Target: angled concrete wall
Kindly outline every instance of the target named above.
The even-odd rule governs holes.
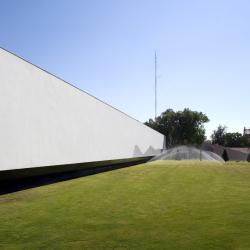
[[[97,99],[18,57],[0,48],[0,170],[20,169],[65,164],[69,164],[131,158],[156,155],[162,148],[164,139],[163,135],[151,129],[134,119]]]

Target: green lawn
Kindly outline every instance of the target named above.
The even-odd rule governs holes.
[[[208,162],[176,161],[159,161],[104,173],[63,182],[6,195],[0,196],[0,249],[143,249],[160,249],[180,250],[225,249],[250,250],[250,163],[213,164]]]

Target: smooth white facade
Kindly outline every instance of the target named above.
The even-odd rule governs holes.
[[[0,170],[5,170],[57,165],[130,158],[156,155],[163,147],[164,136],[132,118],[86,93],[16,56],[0,48]]]

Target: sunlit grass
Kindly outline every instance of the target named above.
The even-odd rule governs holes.
[[[159,161],[72,180],[6,195],[0,196],[0,249],[142,249],[228,249],[250,249],[250,163],[232,163],[222,164],[194,161]]]

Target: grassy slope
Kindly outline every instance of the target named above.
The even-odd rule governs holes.
[[[228,249],[250,249],[250,165],[245,163],[238,163],[221,165],[205,163],[179,161],[181,162],[157,162],[114,171],[55,184],[6,195],[0,196],[0,249],[49,249],[53,248],[64,249],[169,249]]]

